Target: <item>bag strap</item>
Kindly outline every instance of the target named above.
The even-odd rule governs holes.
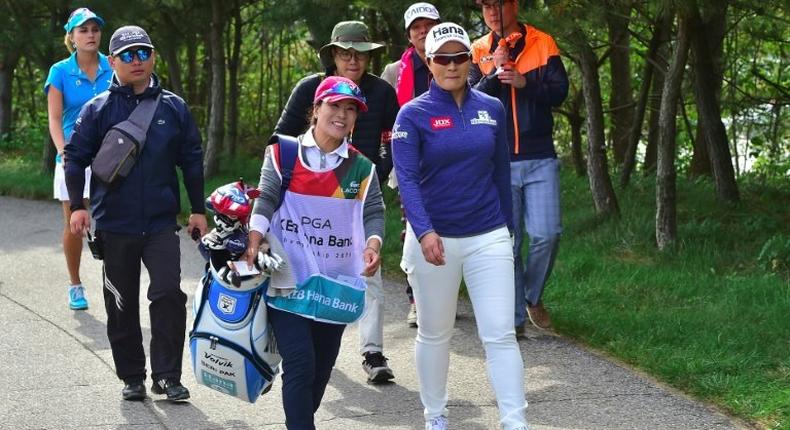
[[[151,124],[155,112],[159,104],[162,94],[160,92],[155,99],[147,98],[139,102],[133,111],[126,120],[140,128],[143,132],[143,136],[145,136]],[[139,142],[139,151],[141,153],[146,140],[144,139]]]
[[[279,164],[282,181],[280,193],[280,204],[282,204],[285,194],[290,184],[299,149],[298,140],[293,137],[279,134],[275,134],[270,140],[269,143],[279,143]]]

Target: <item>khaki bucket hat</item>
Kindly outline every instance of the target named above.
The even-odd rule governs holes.
[[[344,21],[336,24],[333,29],[330,42],[322,47],[318,52],[320,60],[324,67],[331,67],[334,63],[332,52],[332,47],[336,46],[343,49],[353,49],[359,52],[369,52],[384,47],[382,44],[371,42],[369,32],[367,25],[359,21]]]

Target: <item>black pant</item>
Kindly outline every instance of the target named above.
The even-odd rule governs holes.
[[[149,309],[151,324],[150,354],[153,380],[165,378],[180,378],[186,323],[186,295],[180,289],[180,253],[179,240],[174,230],[169,229],[165,232],[144,236],[128,235],[105,232],[97,232],[104,245],[104,300],[108,318],[107,329],[117,376],[127,382],[144,380],[146,376],[146,359],[143,347],[140,323],[139,306],[141,261],[149,272],[150,281],[147,296],[150,302]]]
[[[282,357],[282,394],[287,430],[314,430],[314,412],[318,409],[330,378],[332,369],[337,358],[345,325],[332,324],[319,322],[294,314],[268,307],[269,320],[272,325],[278,349]]]

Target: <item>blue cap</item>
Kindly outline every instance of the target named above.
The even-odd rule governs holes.
[[[91,19],[96,21],[99,27],[103,27],[105,23],[103,19],[88,8],[80,8],[73,11],[70,16],[67,22],[64,26],[66,33],[70,33],[73,29],[80,26],[84,24]]]

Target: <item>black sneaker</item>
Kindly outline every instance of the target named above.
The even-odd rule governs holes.
[[[365,358],[362,364],[363,369],[368,375],[368,383],[384,383],[394,378],[394,372],[388,367],[387,362],[388,361],[381,352],[369,352],[364,354]]]
[[[523,323],[514,327],[516,339],[525,339],[527,338],[526,334],[525,323]]]
[[[182,385],[178,379],[172,378],[166,378],[154,382],[152,386],[152,392],[155,394],[166,394],[169,401],[178,401],[185,400],[190,398],[190,394],[187,388]]]
[[[126,383],[122,391],[122,399],[129,401],[140,401],[145,399],[146,395],[146,389],[142,381],[138,381],[134,382]]]

